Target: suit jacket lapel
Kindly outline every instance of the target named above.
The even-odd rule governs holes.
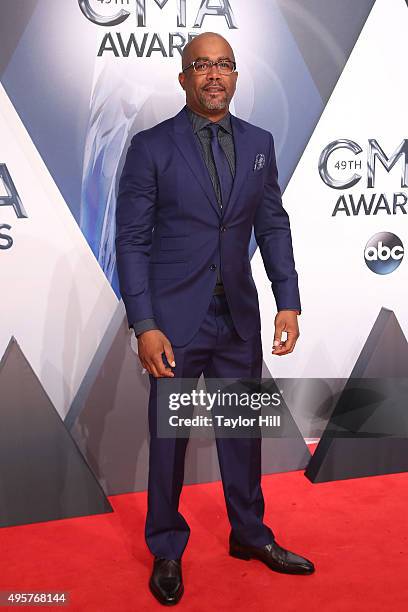
[[[174,130],[171,135],[180,152],[191,169],[195,177],[199,183],[218,216],[220,216],[221,212],[218,203],[211,180],[208,170],[206,166],[197,142],[196,137],[191,127],[191,123],[184,108],[174,117]]]
[[[251,153],[247,138],[247,131],[245,123],[235,116],[231,114],[231,123],[234,141],[235,157],[235,174],[232,189],[228,201],[223,208],[223,219],[225,219],[226,211],[231,212],[234,203],[238,196],[241,192],[244,185],[244,181],[250,168],[251,158]]]

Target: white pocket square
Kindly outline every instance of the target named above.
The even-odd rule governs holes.
[[[253,170],[254,171],[259,170],[263,168],[265,164],[265,155],[262,153],[258,153],[256,156],[254,165]]]

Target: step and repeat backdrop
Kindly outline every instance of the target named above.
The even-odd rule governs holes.
[[[138,360],[136,338],[129,332],[118,288],[114,244],[116,188],[131,136],[177,113],[186,101],[178,80],[183,46],[205,30],[221,33],[234,48],[239,76],[231,113],[274,133],[283,203],[290,216],[302,300],[301,333],[295,352],[281,359],[271,355],[275,303],[254,237],[250,245],[252,269],[260,300],[265,377],[278,379],[299,431],[298,437],[263,441],[265,473],[305,468],[311,457],[304,440],[321,437],[335,410],[337,398],[351,377],[404,377],[408,368],[407,258],[404,253],[408,238],[408,142],[406,110],[408,87],[404,74],[408,6],[402,0],[78,0],[57,3],[50,0],[2,0],[0,27],[0,394],[0,526],[110,511],[108,495],[145,489],[147,476],[148,440],[146,415],[149,381]],[[189,446],[185,482],[209,481],[220,477],[213,441],[193,439]],[[340,470],[338,478],[354,475]]]

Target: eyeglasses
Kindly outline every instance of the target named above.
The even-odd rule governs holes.
[[[222,74],[230,74],[236,70],[236,62],[231,60],[224,59],[216,61],[198,59],[193,61],[190,65],[183,69],[184,73],[188,68],[193,67],[194,71],[200,74],[204,74],[208,73],[211,69],[214,64],[218,71]]]

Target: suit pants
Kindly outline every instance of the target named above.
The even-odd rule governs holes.
[[[179,500],[184,478],[184,464],[188,438],[161,438],[157,432],[157,379],[150,374],[149,421],[150,443],[148,493],[148,507],[145,531],[146,542],[150,550],[155,556],[171,559],[181,558],[190,534],[189,526],[179,510]],[[206,315],[197,333],[187,345],[173,348],[176,365],[173,369],[176,377],[198,379],[203,372],[205,378],[261,378],[262,366],[262,348],[260,332],[245,341],[240,338],[233,325],[225,295],[212,295]],[[261,486],[261,438],[226,438],[216,437],[217,450],[228,516],[233,534],[243,544],[263,546],[274,540],[274,534],[263,522],[264,502]]]

